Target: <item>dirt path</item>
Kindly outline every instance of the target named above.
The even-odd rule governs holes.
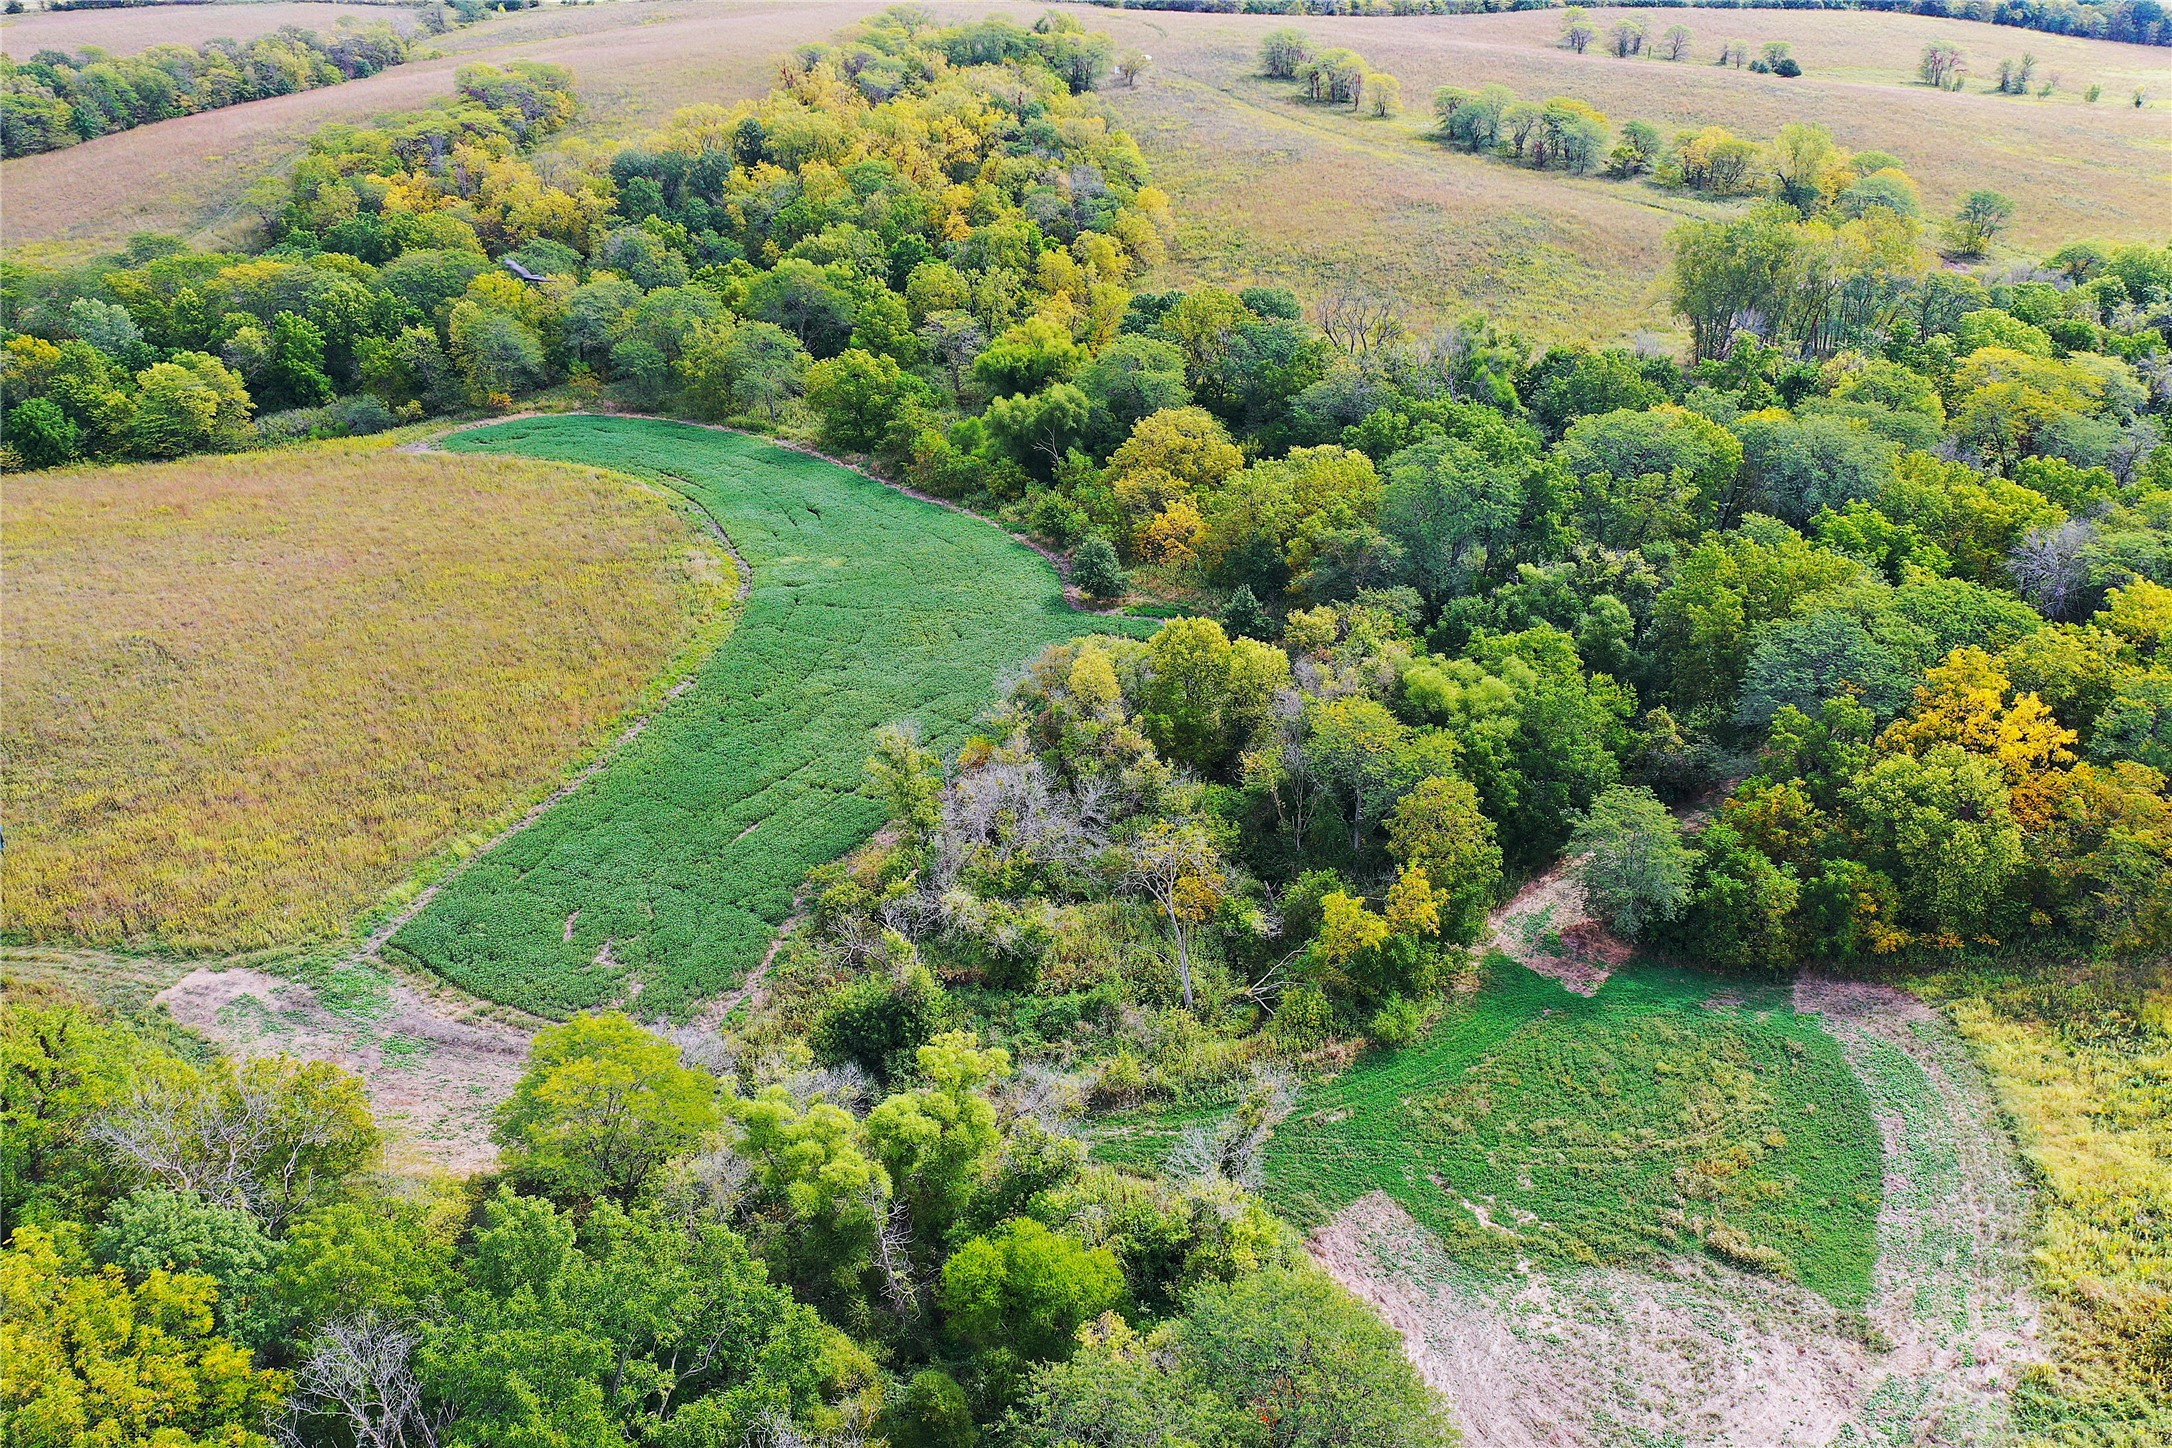
[[[1435,1239],[1382,1193],[1351,1205],[1309,1244],[1316,1260],[1397,1326],[1419,1371],[1455,1403],[1471,1448],[1579,1448],[1664,1442],[1774,1448],[1873,1443],[1992,1445],[2011,1436],[2005,1396],[2021,1367],[2041,1357],[2025,1268],[2027,1203],[2014,1160],[1978,1074],[1948,1023],[1913,998],[1882,988],[1806,978],[1797,988],[1797,1009],[1822,1013],[1869,1094],[1884,1133],[1887,1168],[1872,1299],[1863,1314],[1843,1313],[1806,1288],[1740,1273],[1702,1257],[1669,1260],[1650,1272],[1603,1268],[1483,1279],[1445,1256]]]

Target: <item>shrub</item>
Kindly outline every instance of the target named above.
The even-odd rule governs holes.
[[[1097,533],[1086,537],[1074,551],[1072,557],[1072,581],[1088,596],[1101,599],[1112,599],[1121,595],[1127,587],[1127,579],[1119,565],[1115,549],[1107,538]]]
[[[894,974],[878,974],[855,981],[832,996],[809,1033],[809,1044],[819,1060],[832,1065],[852,1063],[885,1080],[910,1068],[914,1053],[940,1030],[947,1009],[942,989],[925,966],[908,956],[903,967]],[[888,938],[909,953],[910,947],[893,934]]]

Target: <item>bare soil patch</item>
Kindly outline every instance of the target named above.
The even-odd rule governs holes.
[[[438,1167],[463,1174],[491,1167],[498,1153],[488,1137],[491,1112],[510,1093],[525,1063],[532,1031],[503,1019],[509,1013],[407,981],[350,969],[335,973],[325,991],[249,968],[192,970],[154,997],[179,1021],[242,1058],[280,1054],[333,1063],[363,1078],[396,1168]]]
[[[1613,971],[1633,958],[1634,948],[1591,915],[1580,875],[1583,856],[1562,860],[1520,889],[1509,902],[1495,910],[1488,920],[1496,947],[1515,961],[1583,996],[1594,996]]]
[[[1795,1447],[1871,1441],[1977,1446],[2010,1436],[2006,1394],[2022,1367],[2041,1358],[2037,1312],[2026,1285],[2027,1194],[1979,1073],[1947,1021],[1912,998],[1881,987],[1806,978],[1796,989],[1796,1009],[1821,1013],[1870,1096],[1882,1130],[1886,1170],[1874,1291],[1867,1312],[1846,1314],[1799,1285],[1738,1272],[1707,1258],[1668,1259],[1651,1272],[1602,1267],[1558,1273],[1527,1268],[1488,1280],[1448,1258],[1434,1238],[1382,1193],[1347,1207],[1309,1246],[1326,1271],[1375,1305],[1400,1332],[1419,1371],[1455,1403],[1472,1448],[1666,1443]]]

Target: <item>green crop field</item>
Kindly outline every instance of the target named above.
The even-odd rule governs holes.
[[[1836,1043],[1812,1017],[1794,1013],[1784,991],[1644,964],[1616,975],[1591,999],[1497,957],[1480,990],[1449,1005],[1447,1017],[1421,1046],[1367,1056],[1340,1077],[1310,1089],[1267,1147],[1265,1196],[1287,1217],[1313,1228],[1368,1192],[1382,1191],[1442,1238],[1450,1256],[1471,1266],[1507,1268],[1519,1259],[1563,1265],[1627,1262],[1704,1243],[1736,1264],[1780,1270],[1846,1308],[1869,1297],[1881,1194],[1880,1136],[1867,1098]],[[1113,1159],[1151,1159],[1197,1112],[1140,1124],[1103,1149]]]
[[[642,1013],[678,1013],[737,982],[761,957],[806,871],[854,846],[880,824],[880,806],[858,793],[872,729],[909,717],[937,746],[954,747],[993,694],[998,675],[1050,642],[1118,624],[1071,611],[1051,565],[986,522],[913,499],[840,466],[737,434],[658,421],[560,415],[454,434],[448,448],[604,465],[675,487],[722,525],[752,570],[753,590],[736,630],[677,699],[589,784],[468,868],[392,939],[391,946],[481,996],[556,1016],[638,995]]]

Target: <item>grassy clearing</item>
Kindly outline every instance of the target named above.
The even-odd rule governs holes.
[[[911,498],[842,467],[745,436],[679,424],[586,416],[531,419],[454,435],[447,444],[464,453],[516,453],[619,468],[679,488],[723,525],[753,570],[754,588],[740,623],[682,696],[588,785],[468,868],[391,943],[476,994],[555,1016],[639,994],[642,1012],[675,1013],[735,984],[761,957],[806,871],[854,846],[880,824],[880,807],[858,793],[873,728],[913,718],[931,741],[953,748],[992,694],[998,673],[1053,641],[1121,625],[1070,611],[1051,565],[984,521]]]
[[[530,462],[406,456],[379,445],[330,444],[249,456],[14,477],[8,489],[0,675],[8,845],[0,864],[8,936],[211,953],[330,938],[428,856],[547,789],[571,756],[598,743],[680,650],[714,646],[736,585],[729,559],[662,495],[595,472]]]
[[[2027,1385],[2019,1407],[2034,1442],[2063,1443],[2161,1443],[2172,1430],[2172,997],[2163,960],[2123,966],[2020,959],[1946,974],[1925,984],[1924,994],[1947,1003],[1955,1022],[1988,1072],[2038,1182],[2042,1211],[2033,1261],[2059,1347],[2057,1371]]]
[[[1370,1192],[1382,1191],[1440,1237],[1450,1257],[1498,1273],[1521,1261],[1562,1266],[1626,1263],[1699,1244],[1736,1265],[1781,1272],[1842,1306],[1860,1306],[1869,1296],[1881,1189],[1879,1135],[1864,1093],[1832,1039],[1778,993],[1643,964],[1617,974],[1590,999],[1497,958],[1476,995],[1457,1001],[1423,1046],[1365,1057],[1347,1073],[1310,1091],[1268,1147],[1266,1195],[1283,1213],[1312,1228]],[[1184,1121],[1165,1121],[1130,1135],[1114,1153],[1149,1159]]]
[[[1155,58],[1139,88],[1109,91],[1109,103],[1145,149],[1179,219],[1178,248],[1156,283],[1257,279],[1305,287],[1347,269],[1397,297],[1416,321],[1450,320],[1475,307],[1540,339],[1608,339],[1674,328],[1658,284],[1666,265],[1665,235],[1683,216],[1716,214],[1724,208],[1645,185],[1533,172],[1492,159],[1453,154],[1430,138],[1429,98],[1437,86],[1502,82],[1529,100],[1564,94],[1587,99],[1615,120],[1647,119],[1666,133],[1715,123],[1757,140],[1796,120],[1826,124],[1844,147],[1894,151],[1922,185],[1927,211],[1945,214],[1971,189],[1993,186],[2015,198],[2020,211],[2007,243],[2027,254],[2081,237],[2147,241],[2160,233],[2168,166],[2166,54],[2160,50],[1915,16],[1843,12],[1675,10],[1592,12],[1602,36],[1623,13],[1640,14],[1654,36],[1680,22],[1697,37],[1692,60],[1681,64],[1561,50],[1558,9],[1456,17],[1305,19],[1300,27],[1324,45],[1348,46],[1402,81],[1407,114],[1382,122],[1299,101],[1293,87],[1257,77],[1257,41],[1287,17],[1118,12],[1095,21]],[[1711,65],[1722,40],[1789,40],[1808,73],[1794,82]],[[2029,50],[2063,88],[2048,101],[1981,93],[1996,61]],[[1913,83],[1918,54],[1930,42],[1960,47],[1977,78],[1964,93],[1946,94]],[[2135,84],[2158,93],[2147,111],[2126,103]],[[2080,99],[2092,81],[2106,89],[2095,106]]]

